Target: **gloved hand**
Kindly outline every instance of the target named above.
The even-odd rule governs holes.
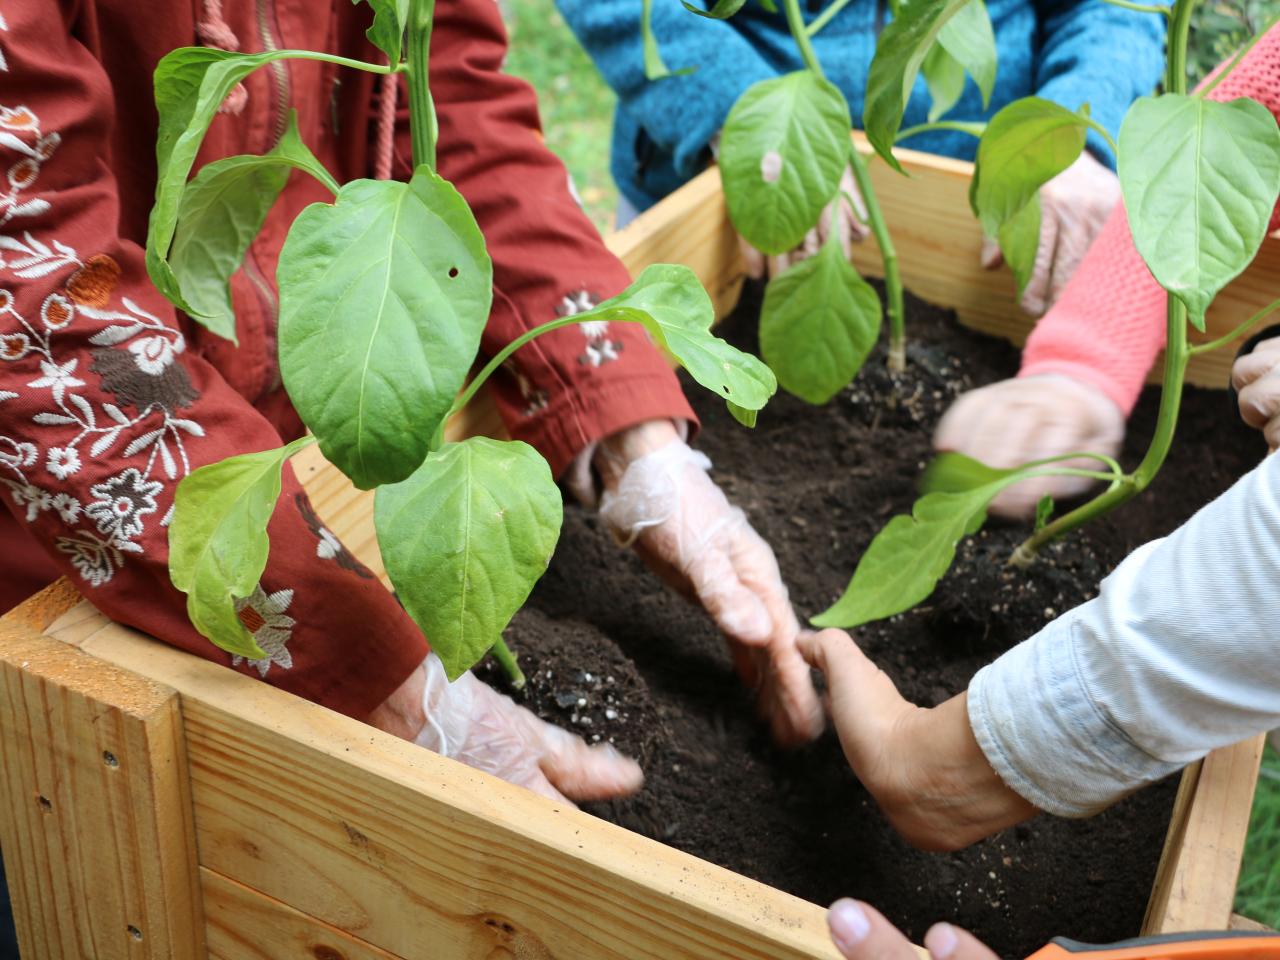
[[[938,424],[934,439],[935,450],[960,452],[995,468],[1005,468],[1076,451],[1116,455],[1124,439],[1125,416],[1112,400],[1096,388],[1065,375],[1045,374],[1010,379],[968,392],[957,399]],[[990,512],[1007,517],[1022,518],[1033,517],[1037,503],[1046,494],[1058,499],[1080,495],[1097,482],[1085,477],[1037,477],[1009,486],[992,501]],[[1096,470],[1104,468],[1094,459],[1063,461],[1062,466]]]
[[[825,243],[834,228],[837,232],[846,256],[851,256],[853,243],[860,242],[870,235],[866,211],[850,170],[847,168],[840,181],[841,194],[837,203],[831,204],[824,210],[816,227],[810,230],[801,244],[792,251],[777,256],[767,256],[739,237],[739,243],[748,274],[753,279],[777,277],[790,266],[816,254]],[[857,205],[856,212],[849,198]]]
[[[771,548],[753,529],[742,510],[732,505],[707,473],[711,461],[687,446],[671,429],[662,446],[631,446],[632,456],[620,451],[623,443],[606,441],[595,455],[605,486],[599,513],[621,544],[634,546],[652,570],[685,595],[701,603],[727,638],[740,677],[757,692],[757,704],[779,743],[793,746],[815,738],[823,728],[822,711],[806,665],[795,647],[799,627]]]
[[[1262,431],[1272,453],[1280,447],[1280,336],[1260,341],[1250,353],[1237,359],[1232,369],[1232,386],[1236,390],[1240,413],[1247,424]]]
[[[640,767],[607,744],[588,746],[582,739],[544,721],[468,673],[450,684],[439,659],[433,652],[370,719],[371,723],[419,745],[547,797],[562,802],[602,800],[634,793],[644,782]]]
[[[1074,273],[1121,195],[1118,176],[1085,151],[1066,169],[1048,182],[1040,190],[1041,212],[1040,239],[1032,275],[1025,288],[1020,302],[1023,309],[1032,316],[1041,316],[1055,302]],[[980,260],[984,268],[996,269],[1004,262],[996,240],[984,238]]]
[[[920,960],[918,949],[878,911],[866,904],[846,898],[833,903],[828,913],[828,925],[833,942],[845,960]],[[930,928],[922,939],[931,960],[997,960],[997,954],[970,933],[947,923],[937,923]]]

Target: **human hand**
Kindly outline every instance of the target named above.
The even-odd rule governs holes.
[[[791,266],[818,253],[834,229],[847,257],[851,256],[853,243],[860,242],[870,234],[865,207],[850,170],[847,168],[840,181],[840,192],[836,203],[828,205],[821,215],[817,225],[807,233],[802,243],[793,250],[780,255],[767,256],[739,236],[739,244],[748,274],[752,279],[772,278],[778,276]]]
[[[1004,380],[960,395],[938,424],[934,439],[935,450],[960,452],[994,468],[1005,468],[1077,451],[1116,456],[1124,440],[1125,418],[1119,407],[1098,389],[1066,375],[1044,374]],[[1030,518],[1043,495],[1064,499],[1086,492],[1096,481],[1086,477],[1044,476],[1021,481],[1004,489],[990,504],[991,513],[1014,518]],[[1063,462],[1057,466],[1098,470],[1100,462],[1086,457]]]
[[[1231,383],[1236,392],[1240,413],[1247,424],[1262,431],[1271,451],[1275,452],[1280,445],[1280,336],[1259,341],[1251,352],[1237,359],[1233,365]]]
[[[588,746],[582,739],[543,721],[467,672],[450,684],[438,656],[431,654],[369,719],[375,726],[472,767],[561,802],[602,800],[634,793],[643,785],[643,775],[638,765],[606,744]]]
[[[967,714],[967,694],[961,694],[934,708],[920,708],[904,699],[888,676],[873,664],[842,630],[828,630],[800,637],[799,650],[810,665],[826,675],[828,707],[848,762],[895,829],[909,842],[924,850],[947,851],[959,849],[1033,816],[1038,810],[1003,783],[987,760],[973,734]]]
[[[805,663],[794,646],[800,629],[771,549],[707,474],[711,461],[688,447],[667,422],[665,431],[658,423],[602,443],[595,457],[605,488],[599,513],[621,544],[632,544],[648,566],[678,591],[703,605],[726,638],[742,681],[756,690],[758,707],[780,745],[797,745],[815,738],[823,728],[822,709]]]
[[[906,937],[878,911],[866,904],[846,898],[836,901],[828,911],[827,920],[833,942],[845,960],[919,960],[919,953]],[[933,960],[998,960],[997,955],[970,933],[946,923],[938,923],[931,927],[924,937],[924,945]]]
[[[1118,176],[1086,151],[1066,169],[1045,184],[1040,190],[1041,218],[1039,243],[1031,277],[1023,291],[1020,303],[1025,312],[1037,317],[1045,313],[1056,300],[1078,267],[1121,195]],[[997,241],[984,237],[980,261],[985,269],[997,268],[1004,262]]]

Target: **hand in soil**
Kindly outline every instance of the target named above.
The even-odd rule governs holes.
[[[419,695],[421,727],[411,738],[419,745],[560,802],[605,800],[630,795],[641,788],[644,776],[637,764],[606,744],[589,747],[582,739],[543,721],[467,672],[450,684],[439,659],[432,653],[403,686]]]
[[[919,952],[904,935],[878,911],[864,903],[849,899],[842,899],[833,904],[828,912],[828,925],[833,942],[845,960],[919,960]],[[933,960],[997,960],[997,954],[968,932],[946,923],[937,923],[924,936],[924,944]]]
[[[850,169],[847,168],[840,182],[841,197],[839,203],[824,210],[817,225],[807,233],[803,242],[793,250],[777,256],[767,256],[739,237],[739,244],[748,275],[754,279],[777,277],[795,264],[815,255],[823,247],[832,230],[836,230],[846,256],[852,256],[852,244],[866,239],[872,233],[867,223],[867,214]]]
[[[1086,151],[1066,169],[1043,186],[1040,191],[1041,213],[1040,237],[1033,269],[1020,300],[1023,311],[1038,318],[1056,301],[1078,267],[1121,195],[1118,177]],[[984,237],[980,263],[987,269],[995,269],[1004,262],[996,241]]]
[[[1035,815],[1037,809],[1003,783],[988,762],[974,736],[968,720],[967,695],[963,693],[934,708],[920,708],[904,699],[888,676],[874,665],[843,631],[829,630],[801,636],[800,649],[808,662],[826,676],[830,711],[847,760],[895,829],[911,844],[926,850],[957,850]]]
[[[1245,422],[1256,429],[1262,430],[1272,452],[1280,448],[1280,336],[1260,341],[1250,353],[1238,359],[1232,368],[1232,387],[1237,391],[1239,410]]]
[[[675,437],[665,445],[629,461],[623,471],[603,471],[606,489],[599,512],[620,543],[633,545],[646,564],[668,584],[706,609],[729,643],[740,676],[758,693],[757,704],[778,742],[789,747],[815,739],[823,729],[822,710],[808,670],[794,645],[800,629],[771,548],[753,529],[742,510],[732,505],[707,473],[711,461]]]
[[[963,453],[992,467],[1006,468],[1078,451],[1115,456],[1124,441],[1125,417],[1117,405],[1097,388],[1064,375],[1046,374],[1009,379],[962,394],[941,419],[934,437],[935,450]],[[989,506],[992,514],[1021,519],[1033,517],[1039,500],[1047,495],[1057,500],[1081,495],[1097,482],[1088,478],[1055,476],[1030,479],[1007,487]],[[1106,469],[1096,460],[1084,458],[1063,462],[1061,466],[1093,470]]]

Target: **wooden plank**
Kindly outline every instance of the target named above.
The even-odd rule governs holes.
[[[515,956],[613,960],[656,958],[834,958],[821,908],[457,764],[235,672],[147,639],[104,618],[95,632],[76,620],[82,650],[181,692],[201,865],[382,950],[407,958],[457,960],[506,955],[522,944]]]
[[[1159,866],[1142,932],[1147,935],[1228,928],[1265,738],[1263,734],[1231,747],[1215,751],[1186,772],[1177,798],[1166,847]]]
[[[967,203],[973,167],[970,163],[904,149],[894,151],[910,177],[895,173],[874,153],[860,133],[854,139],[870,160],[871,177],[892,233],[905,287],[924,300],[955,309],[960,321],[973,328],[1022,344],[1035,324],[1016,304],[1013,279],[1007,268],[987,272],[978,263],[983,234]],[[1267,239],[1253,264],[1218,296],[1207,317],[1207,334],[1192,333],[1193,343],[1221,336],[1276,298],[1280,288],[1280,241]],[[1198,386],[1226,388],[1235,349],[1228,347],[1193,359],[1188,369],[1188,382]],[[861,271],[880,277],[883,268],[878,249],[872,241],[855,245],[853,260]],[[1158,379],[1161,364],[1156,363],[1152,380]]]
[[[91,957],[97,960],[193,960],[204,955],[203,928],[197,884],[194,832],[179,700],[172,688],[102,662],[65,643],[42,635],[43,627],[73,599],[63,583],[24,604],[0,621],[0,748],[4,770],[0,780],[0,837],[24,960]],[[67,629],[81,629],[88,618],[82,616]]]
[[[1240,914],[1232,913],[1229,925],[1229,929],[1236,931],[1247,931],[1261,933],[1275,933],[1275,929],[1265,924]]]
[[[372,946],[346,932],[300,912],[279,901],[259,893],[205,868],[200,868],[200,876],[206,908],[208,955],[211,960],[401,960],[394,955]]]

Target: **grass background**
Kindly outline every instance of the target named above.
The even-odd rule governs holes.
[[[554,7],[554,0],[500,0],[511,38],[508,71],[529,81],[538,91],[547,143],[569,167],[589,215],[603,233],[611,230],[618,195],[608,170],[609,142],[615,98]],[[1280,928],[1280,755],[1268,748],[1256,797],[1236,907],[1238,913]],[[1280,12],[1280,0],[1220,0],[1200,5],[1195,16],[1188,64],[1195,83]]]

